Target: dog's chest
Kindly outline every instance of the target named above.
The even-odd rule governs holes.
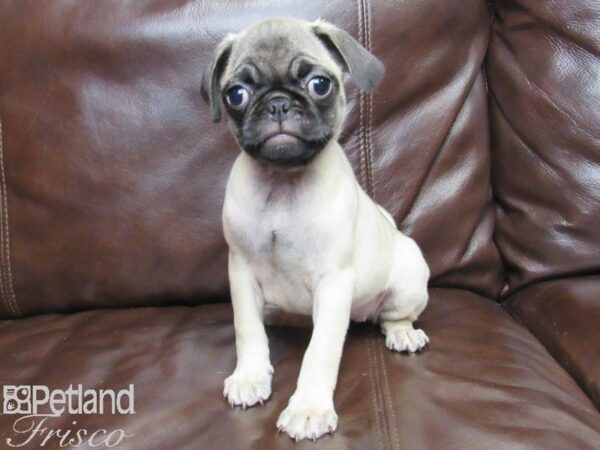
[[[321,259],[319,254],[322,250],[322,236],[326,232],[327,224],[315,217],[310,208],[302,198],[285,199],[267,196],[242,205],[238,204],[226,209],[225,216],[227,223],[229,244],[237,251],[241,253],[249,264],[267,306],[308,315],[312,309],[312,291],[321,269]]]

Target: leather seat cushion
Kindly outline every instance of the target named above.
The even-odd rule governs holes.
[[[600,326],[600,304],[598,297],[600,290],[600,275],[554,280],[537,284],[524,289],[509,298],[505,304],[508,308],[543,344],[549,351],[578,382],[600,409],[600,340],[598,339]]]
[[[500,305],[462,290],[436,289],[431,291],[431,304],[422,316],[421,325],[431,338],[431,347],[420,355],[408,356],[388,352],[376,326],[370,324],[352,325],[345,349],[335,399],[341,425],[335,436],[322,439],[320,449],[378,448],[440,449],[444,448],[553,449],[593,448],[600,440],[600,414],[574,381],[534,337]],[[192,306],[89,311],[70,315],[43,315],[16,321],[3,321],[0,326],[0,379],[3,384],[43,384],[53,388],[66,388],[70,384],[101,388],[121,389],[131,383],[135,386],[135,414],[85,416],[52,418],[46,425],[50,428],[68,428],[74,419],[85,430],[121,428],[136,435],[117,446],[121,449],[276,448],[301,448],[284,435],[276,433],[275,422],[294,388],[302,357],[310,336],[310,328],[270,327],[271,356],[275,369],[273,397],[262,407],[245,410],[231,409],[222,397],[222,382],[235,366],[234,334],[230,304]],[[1,415],[0,422],[2,441],[13,435],[11,429],[15,416]]]

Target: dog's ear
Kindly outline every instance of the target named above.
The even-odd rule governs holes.
[[[376,87],[383,77],[385,69],[383,63],[373,55],[358,42],[348,33],[331,24],[321,20],[317,20],[311,24],[314,32],[317,36],[334,56],[342,62],[359,88],[365,91],[370,91]]]
[[[236,35],[232,34],[228,34],[218,45],[213,54],[210,64],[206,66],[202,74],[201,87],[201,94],[204,100],[210,107],[212,118],[214,122],[219,122],[221,118],[220,101],[220,92],[219,85],[220,79],[225,69]]]

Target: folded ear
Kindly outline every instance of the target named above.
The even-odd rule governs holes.
[[[201,95],[210,108],[213,121],[218,123],[221,118],[219,85],[220,79],[225,69],[236,35],[232,34],[228,34],[218,45],[213,54],[211,63],[205,67],[202,75],[201,86]]]
[[[344,63],[346,69],[360,89],[370,91],[375,88],[382,79],[385,69],[383,63],[379,60],[366,49],[349,34],[333,25],[318,19],[312,24],[314,32],[331,52]]]

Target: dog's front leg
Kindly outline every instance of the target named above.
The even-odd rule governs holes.
[[[234,317],[234,324],[236,340],[237,363],[233,374],[225,380],[223,394],[232,406],[240,405],[244,408],[259,403],[263,403],[271,394],[271,383],[273,371],[269,358],[268,341],[263,322],[263,300],[258,294],[255,281],[248,265],[241,257],[230,251],[229,256],[229,275]]]
[[[280,415],[277,424],[278,430],[286,432],[292,439],[316,439],[327,433],[332,433],[337,427],[338,418],[334,409],[333,398],[343,346],[349,323],[352,298],[352,277],[350,271],[342,271],[323,277],[316,288],[313,301],[313,316],[314,328],[311,340],[304,357],[295,393],[291,397],[287,407]]]

